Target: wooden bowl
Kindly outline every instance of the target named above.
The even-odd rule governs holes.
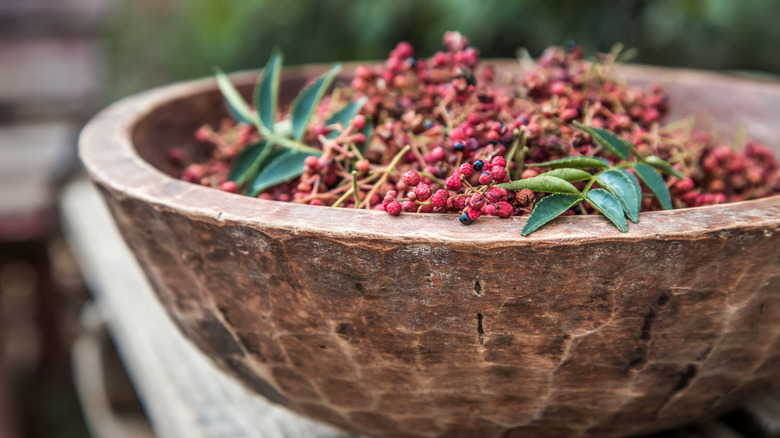
[[[525,238],[519,235],[525,219],[485,217],[466,229],[452,215],[412,214],[390,217],[384,212],[318,207],[252,199],[182,182],[172,177],[165,150],[177,145],[196,155],[195,129],[224,117],[224,107],[213,80],[208,79],[156,89],[115,103],[90,122],[80,137],[80,157],[105,198],[122,233],[174,321],[206,354],[250,389],[297,412],[350,431],[385,437],[610,437],[656,431],[724,412],[780,382],[780,196],[724,205],[640,214],[641,222],[624,235],[599,215],[563,217]],[[645,67],[625,67],[621,73],[638,84],[658,79],[667,85],[675,118],[690,112],[724,132],[744,120],[752,135],[780,150],[780,84],[706,73]],[[285,71],[283,94],[288,100],[321,66]],[[248,92],[256,73],[233,76]],[[514,64],[498,62],[500,69],[514,68]]]

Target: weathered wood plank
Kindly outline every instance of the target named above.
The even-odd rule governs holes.
[[[103,316],[106,320],[158,436],[162,438],[209,438],[228,437],[291,438],[295,437],[344,438],[348,435],[300,417],[246,392],[238,383],[222,373],[199,351],[182,336],[162,309],[136,262],[121,240],[105,207],[92,187],[87,182],[78,182],[67,188],[63,202],[63,215],[68,239],[78,258],[83,272]]]

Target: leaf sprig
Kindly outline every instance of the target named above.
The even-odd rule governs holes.
[[[663,209],[672,209],[670,192],[658,170],[682,179],[683,175],[669,163],[656,156],[643,157],[632,144],[609,130],[591,127],[575,121],[574,125],[591,136],[592,140],[623,161],[613,165],[607,160],[596,157],[570,157],[532,165],[554,169],[537,176],[497,185],[509,190],[529,189],[536,192],[551,193],[536,204],[521,232],[522,236],[527,236],[568,210],[585,201],[611,221],[622,232],[628,232],[626,217],[634,223],[638,223],[642,197],[640,182],[628,169],[633,169],[634,173],[659,201]],[[587,180],[585,187],[581,190],[571,183]],[[594,174],[583,169],[594,169]],[[632,155],[636,161],[629,161]]]
[[[253,95],[253,109],[241,96],[226,74],[218,68],[215,69],[217,84],[226,102],[229,113],[236,121],[254,126],[260,134],[262,140],[243,149],[232,163],[228,178],[244,188],[247,195],[254,196],[275,185],[299,176],[303,173],[305,159],[310,156],[319,156],[323,154],[322,150],[306,145],[302,141],[318,105],[342,68],[335,63],[330,70],[317,78],[300,92],[293,101],[289,120],[278,121],[278,97],[283,55],[279,49],[274,49],[259,77]],[[365,103],[365,98],[357,101],[348,103],[328,120],[327,125],[338,123],[344,125],[356,115]]]

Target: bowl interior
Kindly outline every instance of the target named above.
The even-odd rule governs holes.
[[[780,132],[774,129],[780,116],[780,85],[775,82],[750,80],[734,76],[642,66],[623,66],[617,73],[631,83],[645,87],[654,82],[662,83],[670,96],[670,113],[666,121],[674,121],[694,115],[697,127],[715,133],[726,144],[731,143],[737,129],[746,129],[749,136],[772,148],[776,155],[780,157]],[[135,125],[132,131],[133,143],[141,157],[166,174],[173,176],[177,171],[167,158],[166,149],[175,146],[182,147],[186,155],[195,158],[205,158],[206,146],[195,141],[194,132],[204,124],[216,126],[227,114],[221,95],[214,85],[197,93],[187,94],[155,108]],[[283,74],[280,101],[288,104],[308,79],[325,70],[327,66],[313,66],[289,69]],[[234,81],[246,98],[250,98],[256,75],[254,71],[232,76]],[[498,72],[510,72],[517,68],[513,61],[494,61]],[[340,78],[341,82],[346,83],[353,66],[348,66]]]

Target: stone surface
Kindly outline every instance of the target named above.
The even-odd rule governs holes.
[[[518,235],[525,218],[487,218],[466,232],[451,216],[419,214],[392,218],[381,212],[322,208],[251,199],[185,183],[166,175],[165,148],[177,144],[197,153],[192,134],[196,128],[225,114],[211,80],[158,89],[115,104],[95,119],[82,133],[80,156],[103,194],[125,238],[175,322],[192,341],[245,386],[288,408],[347,430],[385,437],[615,437],[638,432],[646,433],[713,416],[755,396],[780,381],[780,197],[704,208],[644,213],[628,234],[621,234],[600,216],[565,217],[526,238]],[[672,107],[691,110],[696,102],[699,117],[719,121],[714,104],[736,100],[744,116],[760,124],[780,114],[780,86],[685,71],[626,69],[635,80],[671,77]],[[287,85],[298,85],[313,72],[307,68],[289,73]],[[756,135],[779,150],[778,136],[766,128]],[[254,75],[236,77],[247,85]]]

